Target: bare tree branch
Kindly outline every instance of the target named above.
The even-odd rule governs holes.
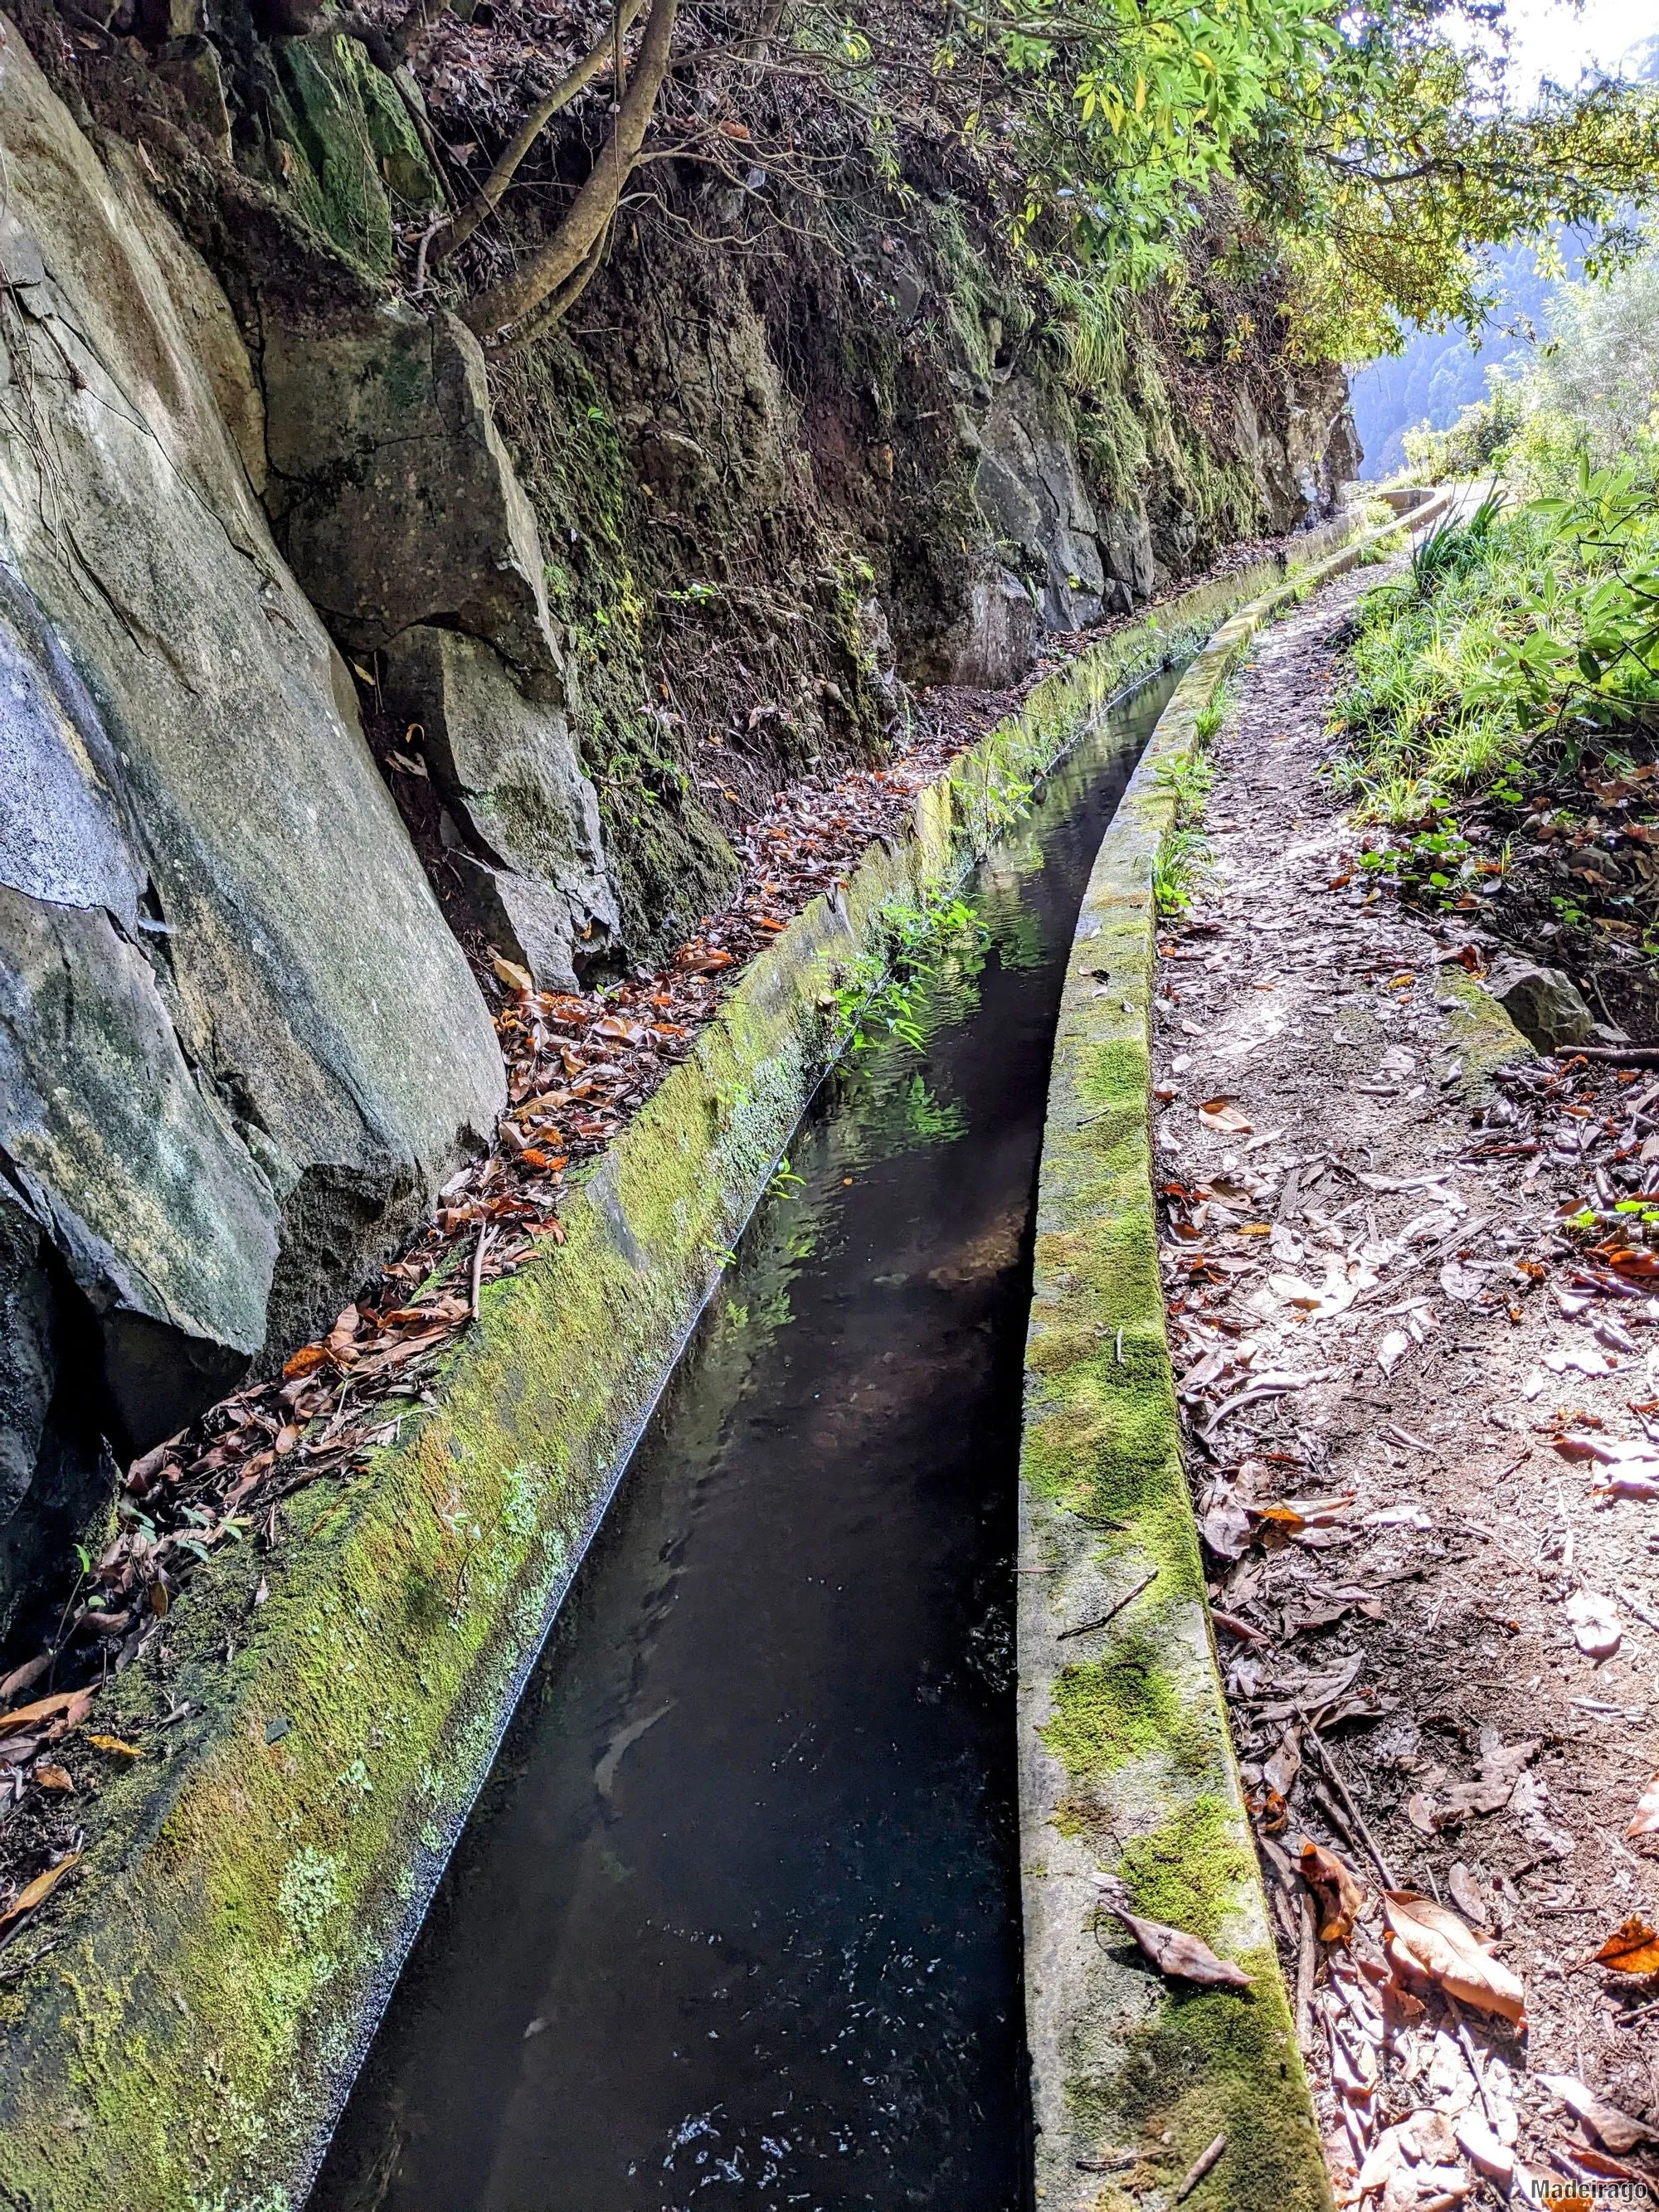
[[[660,89],[668,74],[678,0],[652,0],[635,75],[618,106],[611,135],[556,233],[513,273],[473,298],[465,311],[465,319],[481,337],[495,333],[527,315],[575,279],[605,233],[643,147]]]
[[[505,341],[490,348],[491,356],[498,358],[517,351],[544,334],[562,320],[583,294],[603,262],[605,247],[610,234],[608,227],[598,235],[586,257],[574,275],[524,320]]]
[[[551,118],[579,96],[613,58],[620,64],[623,40],[640,14],[646,0],[620,0],[611,29],[603,35],[575,66],[530,111],[478,191],[433,242],[430,258],[435,266],[465,243],[496,208],[525,159]]]

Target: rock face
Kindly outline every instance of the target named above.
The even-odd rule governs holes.
[[[264,492],[277,541],[303,588],[342,641],[370,651],[413,624],[437,618],[497,647],[533,696],[557,704],[562,697],[558,652],[550,629],[542,550],[535,520],[494,425],[478,342],[453,314],[429,319],[404,305],[374,302],[356,313],[302,324],[276,319],[267,326],[260,360],[270,469]]]
[[[1157,578],[1151,532],[1145,514],[1099,508],[1085,482],[1074,428],[1063,404],[1027,377],[1013,377],[996,398],[981,434],[975,489],[981,507],[1030,584],[1048,629],[1074,630],[1152,597]]]
[[[1524,1037],[1540,1053],[1552,1054],[1589,1040],[1596,1027],[1595,1018],[1571,981],[1562,970],[1514,960],[1504,960],[1496,964],[1486,986]]]
[[[416,623],[393,638],[384,653],[383,695],[392,711],[423,732],[425,761],[454,814],[461,818],[477,849],[472,856],[459,854],[470,881],[471,900],[487,939],[529,970],[541,988],[574,988],[578,959],[584,964],[611,950],[619,922],[615,896],[606,872],[596,796],[580,766],[564,714],[526,698],[493,647],[455,630]]]
[[[41,1559],[100,1496],[99,1432],[127,1455],[173,1431],[262,1352],[308,1334],[422,1206],[455,1154],[489,1130],[503,1099],[500,1061],[486,1009],[443,921],[358,728],[350,679],[272,542],[243,459],[257,456],[258,392],[224,296],[164,217],[118,145],[102,165],[9,25],[0,25],[0,135],[9,179],[0,247],[8,280],[0,474],[0,660],[8,707],[0,725],[0,1294],[9,1327],[0,1368],[0,1626]]]
[[[348,649],[379,655],[383,697],[392,712],[424,733],[428,758],[458,835],[454,858],[473,917],[488,942],[548,988],[573,988],[579,968],[615,950],[619,915],[603,847],[596,795],[581,767],[565,711],[563,656],[549,616],[543,548],[536,520],[495,425],[479,343],[455,316],[371,301],[303,320],[276,311],[263,318],[262,373],[266,413],[264,503],[298,580]]]
[[[1027,378],[1015,377],[1000,397],[984,426],[975,483],[978,501],[1005,545],[1014,550],[1017,565],[1033,584],[1047,628],[1073,631],[1100,618],[1109,576],[1100,541],[1100,524],[1080,471],[1076,447],[1042,392]],[[1146,597],[1151,588],[1151,554],[1147,547],[1143,574],[1138,564],[1121,580]]]
[[[1041,610],[1023,582],[1008,569],[1000,568],[971,586],[964,614],[946,640],[944,656],[946,679],[957,685],[1000,690],[1016,682],[1032,664],[1036,637],[1042,627]]]

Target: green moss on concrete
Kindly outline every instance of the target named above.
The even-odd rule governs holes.
[[[1147,2185],[1176,2185],[1216,2135],[1225,2133],[1228,2147],[1218,2166],[1187,2202],[1214,2212],[1328,2212],[1329,2191],[1304,2075],[1273,1952],[1266,1948],[1238,1957],[1256,1985],[1249,1996],[1217,1990],[1171,1993],[1152,2022],[1127,2036],[1121,2063],[1109,2076],[1079,2083],[1079,2096],[1103,2128],[1142,2146],[1142,2169],[1126,2176],[1121,2202],[1133,2204]]]
[[[1235,1806],[1222,1796],[1205,1793],[1180,1806],[1169,1820],[1150,1835],[1135,1839],[1124,1852],[1115,1869],[1127,1887],[1131,1905],[1137,1913],[1213,1942],[1238,1908],[1239,1893],[1255,1876],[1255,1863],[1240,1833]]]
[[[1153,1636],[1137,1629],[1115,1637],[1107,1656],[1066,1666],[1053,1683],[1053,1717],[1042,1731],[1042,1740],[1074,1781],[1093,1781],[1132,1760],[1154,1753],[1166,1754],[1183,1771],[1201,1773],[1212,1761],[1212,1746],[1206,1741],[1201,1718],[1187,1709]]]
[[[1263,623],[1364,551],[1328,538],[1242,613],[1222,621],[1173,694],[1098,854],[1079,918],[1060,1018],[1042,1170],[1022,1455],[1023,1564],[1043,1571],[1022,1580],[1019,1598],[1021,1775],[1028,1996],[1039,2195],[1057,2211],[1139,2204],[1152,2187],[1171,2187],[1218,2132],[1229,2151],[1190,2201],[1221,2212],[1326,2212],[1331,2197],[1269,1931],[1232,1751],[1209,1624],[1165,1334],[1152,1179],[1150,1019],[1155,947],[1151,871],[1176,807],[1171,774],[1199,750],[1221,686]],[[1129,1950],[1100,1944],[1094,1869],[1115,1850],[1133,1905],[1149,1917],[1198,1934],[1256,1975],[1250,1997],[1153,1983]],[[1079,1656],[1065,1636],[1150,1572],[1153,1582]],[[1141,2150],[1121,2179],[1086,2180],[1099,2150]]]
[[[1066,744],[1158,641],[1136,633],[973,752],[918,801],[913,837],[896,853],[875,849],[849,884],[842,915],[817,902],[753,967],[712,1024],[566,1206],[567,1242],[483,1294],[482,1318],[445,1364],[430,1406],[405,1414],[399,1438],[349,1480],[319,1482],[283,1505],[286,1541],[267,1558],[247,1547],[204,1569],[148,1655],[114,1686],[111,1713],[146,1757],[87,1800],[88,1860],[40,1926],[52,1949],[7,1990],[11,2063],[0,2078],[0,2201],[39,2212],[269,2208],[302,2193],[363,2035],[414,1931],[544,1630],[665,1372],[823,1067],[836,979],[896,897],[920,901],[955,878]],[[1119,1684],[1115,1727],[1139,1729],[1148,1697]]]

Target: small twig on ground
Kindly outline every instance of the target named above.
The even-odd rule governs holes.
[[[480,1226],[471,1262],[470,1285],[470,1304],[472,1319],[476,1322],[480,1319],[480,1299],[483,1266],[491,1232],[489,1224],[483,1223]]]
[[[1450,1992],[1443,1989],[1442,1993],[1455,2027],[1459,2041],[1474,2080],[1482,2111],[1489,2126],[1495,2127],[1496,2122],[1492,2106],[1489,2100],[1479,2057],[1461,2008]]]
[[[1643,1067],[1659,1067],[1659,1047],[1579,1045],[1571,1048],[1571,1055],[1609,1065]]]
[[[1356,1835],[1374,1862],[1387,1889],[1398,1887],[1388,1863],[1358,1808],[1334,1756],[1306,1717],[1297,1708],[1308,1736],[1338,1796]]]
[[[1295,2029],[1297,2045],[1305,2056],[1310,2052],[1311,2041],[1310,2018],[1317,1957],[1316,1932],[1313,1901],[1304,1885],[1300,1894],[1297,1965],[1295,1996]]]
[[[1175,2195],[1173,2201],[1176,2205],[1184,2201],[1213,2168],[1225,2151],[1227,2136],[1224,2131],[1218,2135],[1190,2167]]]
[[[1091,1632],[1106,1626],[1122,1611],[1157,1578],[1158,1571],[1155,1566],[1138,1584],[1118,1601],[1104,1613],[1083,1624],[1059,1632],[1056,1640],[1062,1640]]]

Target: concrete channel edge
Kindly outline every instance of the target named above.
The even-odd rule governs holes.
[[[83,1860],[40,1923],[0,1955],[0,2207],[25,2212],[289,2212],[303,2200],[392,1985],[563,1596],[698,1316],[836,1049],[834,993],[856,958],[882,946],[886,914],[952,884],[1026,806],[1034,784],[1129,685],[1188,653],[1270,580],[1302,574],[1304,562],[1263,563],[1186,592],[1059,671],[918,797],[908,838],[872,848],[834,905],[820,897],[753,964],[723,1009],[565,1207],[566,1240],[483,1294],[481,1318],[450,1358],[426,1407],[356,1476],[318,1482],[283,1504],[284,1540],[267,1556],[248,1545],[204,1568],[170,1619],[165,1661],[138,1662],[111,1687],[99,1723],[143,1751],[88,1803]],[[1352,527],[1339,522],[1303,542],[1316,559]]]
[[[1234,613],[1196,657],[1163,713],[1099,850],[1079,917],[1056,1039],[1041,1170],[1022,1451],[1018,1626],[1022,1885],[1036,2199],[1041,2212],[1169,2212],[1184,2180],[1219,2136],[1225,2148],[1185,2199],[1194,2212],[1330,2212],[1331,2194],[1233,1754],[1181,1442],[1162,1292],[1152,1186],[1151,1023],[1156,959],[1155,859],[1176,818],[1170,772],[1201,750],[1199,722],[1258,633],[1283,612],[1398,537],[1392,523],[1365,533]],[[1103,1875],[1139,1915],[1193,1932],[1253,1977],[1249,1994],[1159,1980],[1104,1903]],[[1517,1041],[1492,1038],[1493,1003],[1470,984],[1465,1058],[1482,1066],[1511,1054]],[[1407,526],[1417,531],[1447,511],[1443,495],[1416,506]]]

